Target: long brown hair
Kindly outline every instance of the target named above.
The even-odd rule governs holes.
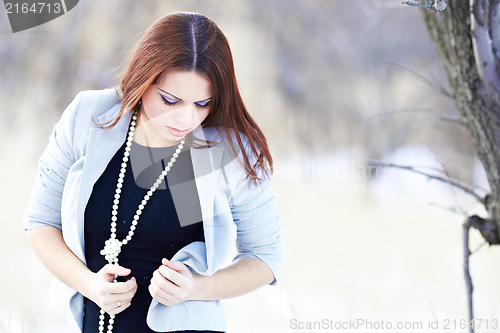
[[[108,128],[113,127],[126,112],[137,112],[141,109],[139,102],[146,89],[152,84],[156,84],[161,75],[169,70],[176,70],[195,71],[208,78],[213,88],[213,93],[209,115],[202,123],[201,127],[217,127],[236,155],[234,145],[236,140],[243,156],[242,164],[247,174],[255,183],[262,180],[258,175],[258,171],[268,174],[273,172],[273,161],[264,135],[245,107],[238,88],[231,51],[225,35],[212,20],[202,14],[177,12],[158,19],[145,33],[136,48],[121,80],[119,88],[122,99],[122,105],[116,117],[104,124]],[[246,136],[252,156],[248,156],[240,135]]]

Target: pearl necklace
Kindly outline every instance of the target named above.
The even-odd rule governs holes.
[[[184,138],[182,138],[175,152],[163,171],[144,197],[135,214],[131,224],[130,229],[126,237],[120,241],[116,238],[117,216],[118,205],[126,171],[127,163],[129,159],[136,124],[137,114],[134,113],[130,124],[127,141],[119,175],[112,208],[111,225],[111,234],[109,239],[105,241],[105,246],[100,252],[110,264],[118,265],[118,256],[121,251],[121,247],[129,242],[133,236],[141,214],[145,206],[153,194],[160,185],[175,162],[182,149],[185,142]],[[104,327],[105,311],[101,308],[99,319],[99,333],[104,332]],[[110,315],[107,333],[112,333],[115,315]],[[113,282],[117,282],[115,275]]]

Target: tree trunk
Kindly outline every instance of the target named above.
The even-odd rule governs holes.
[[[500,226],[500,87],[500,0],[451,0],[444,12],[439,13],[428,10],[422,10],[432,40],[446,71],[453,90],[457,108],[474,141],[478,156],[486,171],[490,186],[491,192],[484,201],[485,206],[489,213],[489,218],[496,230],[491,239],[487,239],[490,244],[498,244],[498,230]]]

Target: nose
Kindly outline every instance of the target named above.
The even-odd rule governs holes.
[[[174,118],[175,121],[184,126],[187,127],[191,124],[191,121],[193,116],[193,112],[195,112],[195,106],[193,105],[189,105],[180,108],[174,111],[176,112]]]

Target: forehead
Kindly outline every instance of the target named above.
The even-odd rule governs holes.
[[[161,89],[183,100],[190,100],[197,101],[206,99],[212,96],[212,84],[206,77],[194,71],[181,71],[171,70],[162,74],[157,84],[152,87]]]

